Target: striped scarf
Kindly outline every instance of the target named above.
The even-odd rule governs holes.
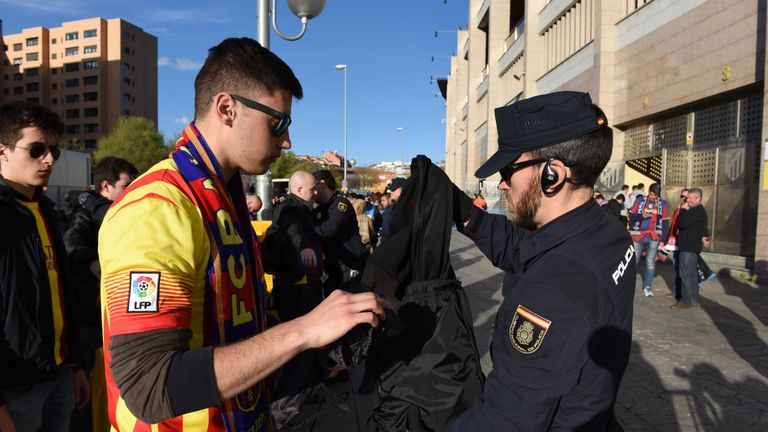
[[[266,330],[265,288],[260,247],[252,229],[240,222],[249,220],[242,184],[238,174],[225,184],[220,167],[209,147],[193,122],[184,131],[171,156],[191,190],[190,198],[200,209],[210,243],[211,254],[207,269],[209,289],[206,294],[206,338],[212,338],[212,346],[221,346],[231,344]],[[223,402],[221,409],[224,423],[228,431],[271,431],[271,421],[268,413],[269,397],[266,383],[262,381],[234,398]]]

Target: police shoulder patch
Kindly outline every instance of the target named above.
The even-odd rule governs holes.
[[[135,313],[158,312],[160,276],[160,272],[130,272],[130,293],[128,297],[128,303],[127,312]]]
[[[524,354],[531,354],[537,351],[541,345],[551,323],[552,322],[534,313],[521,305],[518,305],[517,309],[512,319],[509,329],[509,336],[511,343],[516,350]]]
[[[348,207],[345,203],[341,202],[339,202],[338,205],[338,210],[342,212],[346,212]]]

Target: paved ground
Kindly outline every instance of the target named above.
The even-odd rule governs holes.
[[[702,284],[701,307],[682,311],[672,311],[667,308],[673,301],[664,295],[673,284],[674,273],[670,265],[657,265],[658,275],[653,283],[654,297],[648,298],[636,294],[633,344],[629,367],[623,379],[616,407],[617,417],[627,431],[768,431],[768,287],[743,281],[738,275],[730,276],[727,271],[721,271],[718,279]],[[491,266],[467,238],[454,232],[451,250],[454,267],[472,303],[475,329],[484,369],[487,373],[491,367],[488,349],[490,331],[501,297],[501,273]],[[356,391],[361,372],[355,369],[349,382],[331,385],[321,390],[323,402],[305,405],[305,409],[289,426],[288,430],[342,432],[364,431],[368,414],[376,402],[375,395],[359,396]]]

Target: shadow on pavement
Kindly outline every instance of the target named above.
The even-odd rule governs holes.
[[[619,391],[615,408],[617,421],[628,431],[635,431],[662,430],[672,432],[682,432],[677,419],[674,406],[672,402],[672,393],[664,387],[660,376],[657,370],[642,354],[642,350],[638,342],[632,342],[629,363],[624,375]]]
[[[763,396],[763,404],[768,396],[768,387],[765,383],[750,377],[738,382],[729,382],[720,370],[710,363],[702,362],[694,365],[689,372],[679,368],[674,368],[674,374],[680,378],[688,380],[690,384],[690,390],[673,392],[674,395],[684,397],[687,408],[692,415],[694,430],[701,431],[719,431],[736,430],[743,431],[747,430],[762,431],[766,430],[768,419],[757,410],[749,405],[759,403],[750,399]],[[738,400],[742,403],[735,403],[734,399]]]
[[[737,278],[733,277],[730,269],[723,269],[718,273],[718,278],[727,295],[741,298],[752,314],[760,320],[763,325],[768,325],[768,302],[763,301],[768,293],[768,287],[759,284],[757,288]]]

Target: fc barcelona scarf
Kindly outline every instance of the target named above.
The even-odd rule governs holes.
[[[226,185],[219,164],[193,122],[184,131],[171,156],[190,189],[191,198],[200,210],[210,243],[211,254],[207,269],[209,289],[206,294],[206,336],[213,346],[228,345],[255,335],[266,329],[265,290],[260,248],[252,229],[240,221],[248,221],[244,192],[239,176],[234,176]],[[223,402],[221,409],[224,424],[228,431],[271,431],[271,421],[268,414],[269,398],[266,385],[263,381],[234,398]]]

